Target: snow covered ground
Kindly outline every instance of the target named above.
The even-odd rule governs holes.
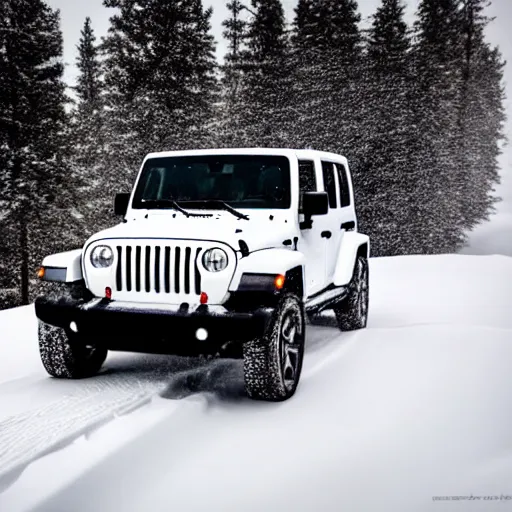
[[[0,512],[37,511],[237,511],[429,511],[433,510],[470,511],[512,510],[512,314],[512,257],[455,255],[386,258],[371,260],[371,309],[368,330],[340,335],[328,314],[317,327],[310,326],[303,378],[295,398],[282,404],[255,403],[244,397],[240,362],[232,361],[203,362],[169,357],[111,354],[101,375],[86,381],[59,381],[46,376],[39,361],[33,307],[0,312]],[[448,504],[433,497],[458,497]]]

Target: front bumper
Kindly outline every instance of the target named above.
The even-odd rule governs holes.
[[[232,348],[264,335],[273,312],[273,308],[260,308],[250,313],[232,312],[221,306],[199,306],[193,309],[186,305],[178,306],[151,304],[139,304],[99,299],[94,299],[88,302],[40,297],[35,300],[35,314],[42,322],[69,330],[72,322],[76,324],[77,332],[91,343],[104,346],[110,350],[191,356],[199,354],[215,354],[228,346]],[[196,334],[199,329],[205,329],[208,335],[205,340],[197,339]]]

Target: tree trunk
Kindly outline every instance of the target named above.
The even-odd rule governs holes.
[[[29,305],[29,261],[28,238],[28,234],[27,221],[25,212],[25,208],[22,208],[20,212],[19,221],[19,247],[21,259],[20,272],[21,273],[20,277],[21,289],[20,288],[22,305]]]

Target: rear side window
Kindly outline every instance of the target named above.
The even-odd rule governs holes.
[[[351,205],[350,197],[350,193],[347,172],[345,166],[341,164],[335,164],[337,169],[339,179],[340,189],[341,207],[346,207]]]
[[[299,212],[302,212],[302,201],[304,192],[315,192],[317,188],[315,169],[314,162],[312,161],[299,161],[299,185],[300,189],[299,204]]]
[[[329,203],[329,207],[333,209],[337,208],[336,186],[335,181],[334,168],[334,164],[326,162],[322,162],[323,175],[324,183],[324,190],[328,193]]]

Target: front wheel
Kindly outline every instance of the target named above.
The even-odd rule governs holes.
[[[348,288],[348,295],[346,299],[334,308],[334,310],[338,326],[343,331],[351,331],[365,328],[367,324],[369,305],[369,266],[367,257],[358,256],[354,269],[353,276]]]
[[[39,335],[39,347],[42,364],[49,375],[59,378],[78,379],[93,376],[99,371],[107,356],[107,349],[102,347],[87,344],[86,342],[77,335],[70,334],[69,336],[63,328],[53,326],[39,321],[38,333]]]
[[[275,311],[264,336],[244,344],[243,350],[245,386],[248,396],[253,399],[277,402],[286,400],[295,394],[300,378],[304,354],[305,336],[305,315],[303,303],[296,295],[287,294],[280,301]]]

